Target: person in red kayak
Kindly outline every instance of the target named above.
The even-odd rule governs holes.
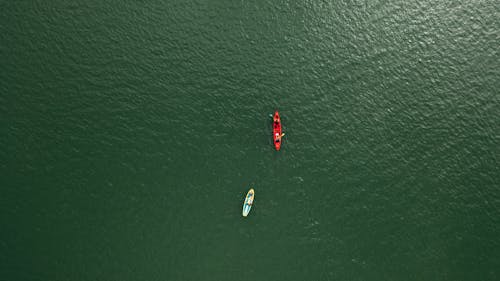
[[[280,142],[282,137],[284,136],[284,134],[283,132],[280,136],[279,133],[276,133],[275,135],[276,139],[276,143]]]

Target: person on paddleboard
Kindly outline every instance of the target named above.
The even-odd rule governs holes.
[[[253,201],[253,195],[250,194],[248,197],[247,205],[248,203],[248,205],[252,205]]]

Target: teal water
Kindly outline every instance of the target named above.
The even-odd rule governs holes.
[[[263,1],[87,1],[80,3],[57,1],[0,1],[0,280],[454,280],[500,280],[500,34],[500,5],[494,1]],[[279,108],[286,134],[280,153],[272,148],[270,113]],[[256,190],[254,206],[248,218],[241,218],[242,201],[250,186]]]

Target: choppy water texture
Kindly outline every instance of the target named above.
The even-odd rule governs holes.
[[[0,111],[1,115],[0,160],[0,275],[2,280],[357,280],[500,280],[500,7],[498,1],[404,1],[67,1],[0,1]],[[286,134],[281,152],[272,150],[270,113],[279,108]],[[241,218],[242,201],[250,186],[256,189],[255,203],[248,219]]]

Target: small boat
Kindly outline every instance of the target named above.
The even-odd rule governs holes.
[[[248,192],[245,198],[244,204],[243,205],[243,209],[242,213],[243,217],[247,217],[251,209],[254,199],[254,195],[255,193],[253,188],[251,188]]]
[[[275,111],[273,118],[273,142],[276,150],[279,151],[281,146],[283,133],[282,135],[282,129],[280,117],[278,111]]]

